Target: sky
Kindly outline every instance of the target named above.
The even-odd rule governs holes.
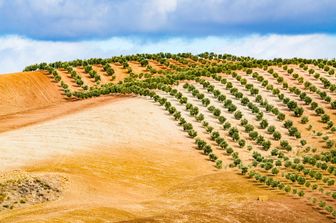
[[[124,54],[168,52],[176,53],[181,52],[191,52],[195,54],[208,51],[270,59],[276,57],[289,58],[293,57],[316,58],[336,58],[336,0],[190,0],[0,0],[0,73],[6,73],[20,71],[26,66],[33,63],[59,61],[97,57],[109,57]]]

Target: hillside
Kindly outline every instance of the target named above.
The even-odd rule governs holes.
[[[58,193],[49,201],[38,201],[25,204],[13,204],[13,210],[0,209],[0,219],[16,222],[27,218],[29,222],[85,219],[86,221],[109,220],[116,222],[175,222],[177,218],[187,222],[201,221],[206,222],[270,222],[270,217],[280,222],[332,222],[336,216],[336,197],[335,187],[336,172],[335,127],[336,60],[279,59],[267,60],[204,53],[200,55],[182,54],[175,55],[161,53],[114,57],[106,59],[78,60],[28,66],[22,74],[0,76],[0,83],[6,83],[1,89],[5,102],[1,111],[0,140],[1,169],[6,172],[19,169],[33,176],[38,175],[48,184],[50,178],[65,179],[50,184],[61,185]]]
[[[21,112],[43,107],[49,106],[60,102],[65,100],[60,91],[57,85],[51,81],[50,77],[44,72],[26,72],[24,73],[20,73],[4,75],[0,75],[0,116]]]

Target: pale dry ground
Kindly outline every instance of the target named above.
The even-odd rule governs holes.
[[[166,137],[173,133],[176,127],[173,122],[169,121],[168,116],[164,121],[159,118],[163,113],[159,107],[153,106],[147,100],[131,99],[126,99],[117,102],[103,105],[96,108],[90,108],[83,112],[35,125],[19,129],[13,132],[6,132],[0,135],[0,155],[2,159],[0,166],[2,170],[12,166],[17,167],[22,163],[26,164],[29,161],[35,161],[37,158],[42,159],[51,155],[56,155],[71,154],[77,150],[81,150],[84,148],[92,148],[118,145],[133,146],[138,145],[138,141],[144,143],[151,142],[156,139],[158,130],[166,128]],[[150,130],[142,131],[144,126],[142,125],[144,121]],[[168,143],[164,137],[159,143]],[[183,134],[178,133],[182,139],[184,138]],[[144,117],[139,119],[141,113]],[[16,151],[20,151],[19,156]]]
[[[97,106],[97,104],[102,105],[108,103],[112,101],[119,100],[131,96],[116,95],[118,96],[105,96],[83,100],[65,100],[59,103],[51,105],[46,107],[42,107],[35,109],[31,109],[27,111],[18,112],[13,114],[3,115],[0,116],[0,133],[3,132],[11,131],[27,126],[55,119],[55,117],[58,117],[82,111],[84,109],[91,108]]]
[[[2,143],[0,147],[1,169],[6,170],[21,168],[31,174],[53,174],[65,176],[69,179],[67,188],[59,200],[3,212],[0,215],[0,222],[120,222],[124,221],[137,222],[269,222],[275,219],[280,222],[308,222],[327,221],[327,219],[299,200],[277,194],[261,187],[231,171],[218,171],[195,149],[191,139],[186,138],[184,134],[161,108],[144,98],[128,98],[88,108],[83,111],[31,126],[0,134],[0,139]],[[258,196],[266,196],[270,200],[265,202],[257,201]]]

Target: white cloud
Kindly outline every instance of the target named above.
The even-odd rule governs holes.
[[[138,23],[139,27],[147,31],[152,31],[156,30],[165,25],[168,21],[168,15],[176,10],[177,4],[177,0],[151,0],[149,1],[144,1],[143,9],[141,11],[141,15],[139,16]]]
[[[175,53],[182,52],[191,52],[195,54],[206,51],[210,51],[218,53],[226,53],[270,59],[276,57],[283,57],[288,58],[293,57],[316,58],[334,58],[336,50],[336,36],[320,34],[314,34],[310,35],[252,35],[238,38],[232,37],[208,36],[210,37],[187,39],[189,38],[171,38],[154,41],[137,38],[116,37],[104,40],[96,41],[62,42],[33,40],[17,36],[12,36],[0,37],[0,73],[4,73],[20,71],[27,65],[40,62],[65,61],[79,58],[83,59],[93,57],[108,57],[123,54],[146,53],[169,52]]]

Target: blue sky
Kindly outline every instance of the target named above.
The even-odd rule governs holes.
[[[122,54],[167,51],[174,52],[189,51],[195,53],[206,51],[214,51],[218,53],[233,53],[237,55],[247,55],[259,58],[288,57],[309,57],[334,58],[336,50],[336,0],[190,0],[15,0],[0,0],[0,73],[20,70],[26,65],[36,62],[62,60],[93,57],[106,57]]]

